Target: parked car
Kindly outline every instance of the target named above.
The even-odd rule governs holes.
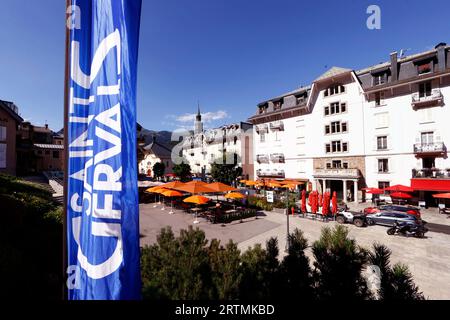
[[[364,209],[364,213],[367,214],[371,214],[379,212],[384,210],[385,211],[396,211],[418,216],[420,218],[421,216],[420,209],[416,207],[408,205],[407,205],[384,204],[377,207],[369,207]]]
[[[348,223],[352,223],[356,226],[359,227],[363,227],[367,225],[366,219],[366,215],[364,213],[360,212],[356,212],[344,210],[345,211],[339,211],[336,217],[336,221],[341,224]]]
[[[376,213],[366,215],[367,225],[375,225],[394,226],[395,222],[401,223],[404,222],[414,224],[425,224],[426,222],[419,217],[415,215],[403,212],[395,211],[382,210]]]

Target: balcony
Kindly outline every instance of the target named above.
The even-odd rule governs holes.
[[[264,170],[258,169],[256,172],[257,176],[260,177],[269,177],[280,178],[284,178],[285,176],[285,171],[283,170],[279,170],[275,169],[271,170]]]
[[[440,89],[432,89],[430,95],[421,97],[419,93],[413,93],[412,96],[412,107],[415,109],[425,107],[437,106],[441,106],[444,104],[443,97],[443,96]]]
[[[278,130],[279,131],[284,131],[284,125],[283,121],[278,121],[270,123],[270,129],[274,131]]]
[[[448,169],[427,168],[422,168],[424,169],[412,169],[412,178],[439,179],[450,179],[450,168]]]
[[[268,132],[268,125],[264,124],[265,125],[257,125],[256,124],[255,129],[258,134],[261,132],[269,133]]]
[[[360,175],[359,169],[357,169],[333,168],[335,169],[315,169],[314,172],[314,177],[317,178],[336,178],[341,179],[346,178],[353,179],[357,179],[361,176]]]
[[[273,163],[285,163],[285,158],[284,154],[280,153],[273,153],[275,154],[271,154],[270,158]]]
[[[269,163],[269,157],[266,155],[257,155],[257,162],[260,163]]]
[[[422,143],[414,144],[414,152],[416,155],[416,157],[424,156],[428,156],[432,155],[437,156],[444,156],[447,152],[445,144],[442,142],[437,142],[433,143]]]

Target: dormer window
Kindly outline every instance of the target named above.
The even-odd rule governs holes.
[[[381,85],[387,82],[388,78],[388,74],[385,70],[385,72],[381,72],[374,74],[373,75],[373,84],[374,86]]]
[[[305,103],[307,99],[307,94],[305,93],[298,95],[295,96],[296,100],[296,105],[300,105]]]
[[[269,105],[265,104],[260,106],[259,107],[259,114],[263,114],[267,112],[268,106]]]
[[[419,76],[421,74],[425,74],[431,72],[432,72],[432,66],[433,68],[432,62],[430,59],[429,61],[423,62],[417,65],[418,72]]]
[[[280,99],[279,101],[275,101],[274,104],[274,110],[277,110],[281,109],[282,105],[282,101]]]
[[[342,93],[345,93],[345,86],[341,85],[334,85],[324,90],[324,96],[326,97],[331,96]]]

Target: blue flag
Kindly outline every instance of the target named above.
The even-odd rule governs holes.
[[[72,0],[67,10],[68,17],[67,26],[70,30],[70,65],[69,88],[68,133],[68,191],[67,198],[68,296],[70,300],[89,299],[101,300],[112,299],[140,299],[139,240],[139,216],[137,184],[136,135],[136,95],[137,59],[141,4],[141,0]]]

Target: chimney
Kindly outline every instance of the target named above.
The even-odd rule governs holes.
[[[390,54],[391,66],[391,82],[394,82],[398,80],[398,67],[397,52],[393,52]]]
[[[439,71],[444,71],[446,67],[446,43],[440,42],[435,48],[437,51],[438,65]]]

